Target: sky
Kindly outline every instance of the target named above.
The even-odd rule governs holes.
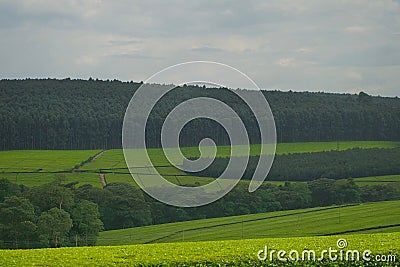
[[[84,1],[50,0],[0,0],[0,78],[91,78],[142,81],[164,68],[179,63],[196,60],[214,61],[229,65],[243,72],[255,81],[260,88],[267,89],[353,93],[363,91],[373,95],[390,96],[400,96],[400,1],[379,0],[365,1],[356,0],[326,1],[317,0],[217,1],[213,0],[197,1],[176,0],[172,1],[111,1],[88,0]]]

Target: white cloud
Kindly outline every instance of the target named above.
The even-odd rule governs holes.
[[[365,27],[359,26],[349,26],[344,29],[345,32],[354,33],[362,33],[367,32],[367,29]]]
[[[363,78],[362,74],[356,71],[352,70],[352,71],[347,72],[347,74],[346,74],[348,78],[352,80],[359,81],[363,80]]]
[[[284,67],[294,67],[295,65],[295,59],[293,58],[281,58],[276,61],[276,64],[281,66]]]

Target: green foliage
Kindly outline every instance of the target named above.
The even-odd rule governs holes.
[[[73,226],[70,234],[70,238],[77,243],[81,245],[95,245],[97,240],[98,233],[103,229],[103,222],[99,219],[100,215],[97,204],[90,201],[85,200],[81,200],[75,205],[71,212],[71,216],[73,221]],[[77,241],[79,236],[79,242]]]
[[[0,203],[0,238],[2,242],[2,247],[11,248],[18,248],[29,247],[29,242],[34,238],[34,234],[36,230],[36,216],[34,212],[34,207],[27,199],[20,197],[13,196],[5,198],[4,202]]]
[[[46,212],[43,212],[38,219],[38,225],[37,223],[39,237],[41,242],[46,246],[50,245],[52,247],[58,247],[63,245],[72,226],[72,221],[68,212],[58,208],[52,208]]]
[[[85,199],[93,202],[97,204],[101,215],[101,219],[104,224],[105,229],[116,229],[147,225],[152,223],[152,216],[149,204],[145,200],[142,191],[136,187],[126,183],[110,183],[103,189],[95,188],[89,185],[78,188],[75,192],[76,199]]]
[[[344,236],[330,236],[328,237],[272,238],[245,240],[234,240],[203,242],[169,243],[163,244],[121,246],[73,248],[31,250],[11,250],[3,251],[0,260],[0,264],[6,266],[36,265],[91,266],[112,266],[116,265],[127,266],[284,266],[373,266],[382,265],[386,263],[359,261],[333,261],[326,260],[322,262],[316,261],[282,262],[277,260],[271,261],[260,261],[257,257],[258,250],[262,250],[267,246],[271,249],[289,251],[293,249],[301,252],[305,249],[313,249],[319,254],[330,247],[336,248],[336,241]],[[387,263],[388,266],[395,266],[399,264],[400,232],[390,234],[377,234],[349,235],[345,237],[349,245],[344,251],[351,250],[371,250],[373,255],[382,254],[388,255],[392,254],[396,255],[396,261]]]
[[[313,204],[317,206],[320,206],[329,205],[335,202],[335,192],[334,185],[335,181],[331,179],[323,178],[313,181],[309,182],[309,187],[312,193]]]
[[[360,196],[363,201],[381,201],[398,199],[399,197],[399,189],[388,184],[384,185],[381,185],[378,184],[374,185],[369,185],[361,187],[360,194],[362,196]]]
[[[63,245],[95,245],[98,234],[102,229],[102,224],[97,204],[86,200],[75,199],[74,192],[77,190],[74,183],[64,184],[65,178],[60,174],[52,183],[30,189],[26,187],[21,187],[26,191],[22,194],[30,199],[26,199],[18,196],[5,197],[4,201],[0,203],[0,247],[13,248],[19,248],[23,247],[27,248],[49,246],[57,247]],[[15,189],[20,188],[15,184],[6,180],[0,180],[0,184],[6,189],[10,188]],[[9,195],[14,192],[4,191]],[[17,195],[22,195],[18,190]]]
[[[32,203],[34,205],[40,208],[41,211],[45,211],[55,207],[59,208],[70,209],[73,205],[74,200],[71,190],[65,187],[58,181],[54,181],[54,182],[40,186],[34,187],[25,193],[27,197]]]
[[[129,184],[115,183],[111,183],[106,186],[104,190],[112,192],[113,196],[107,204],[107,209],[110,212],[105,212],[102,217],[105,225],[108,225],[107,229],[115,229],[126,228],[151,224],[151,211],[149,205],[145,202],[143,194],[141,190]]]
[[[0,179],[0,202],[5,201],[3,200],[7,197],[14,196],[18,196],[21,194],[20,190],[21,190],[19,186],[13,183],[6,179]]]
[[[293,184],[285,181],[285,185],[281,189],[274,192],[276,200],[279,202],[284,210],[297,209],[310,206],[312,198],[308,187],[304,184]]]
[[[314,206],[325,206],[333,204],[360,203],[360,197],[360,188],[356,185],[352,179],[335,180],[323,178],[308,182],[309,188],[311,192],[312,202]],[[366,197],[364,201],[375,201],[371,199],[366,200]],[[397,197],[400,197],[399,192],[397,192]]]
[[[359,203],[361,199],[360,196],[360,189],[355,183],[352,179],[341,179],[343,180],[339,180],[335,181],[334,185],[336,193],[335,199],[335,203],[338,204],[355,203]],[[372,199],[368,199],[369,202]]]

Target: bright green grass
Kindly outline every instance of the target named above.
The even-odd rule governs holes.
[[[56,172],[69,171],[76,165],[100,152],[100,150],[15,150],[11,151],[0,151],[0,172]]]
[[[199,241],[220,240],[248,238],[278,237],[311,236],[329,234],[354,230],[359,230],[372,227],[391,225],[400,223],[400,201],[390,201],[386,202],[381,202],[342,207],[327,207],[264,213],[248,215],[208,219],[174,223],[108,231],[101,232],[98,240],[98,245],[120,245],[153,242]],[[339,220],[339,208],[340,210],[340,223]]]
[[[323,250],[337,249],[336,241],[344,236],[330,236],[327,237],[268,238],[264,239],[212,241],[206,242],[193,242],[138,245],[106,247],[93,247],[21,250],[2,250],[0,256],[0,265],[5,266],[114,266],[245,266],[283,266],[283,262],[279,262],[276,257],[274,262],[267,261],[262,263],[257,257],[258,251],[263,250],[267,245],[269,250],[284,250],[289,251],[296,250],[301,254],[304,249],[315,251],[318,258]],[[344,256],[347,250],[358,250],[362,254],[364,250],[370,250],[373,255],[381,254],[388,255],[394,255],[398,258],[400,251],[400,233],[391,233],[389,234],[369,234],[349,235],[345,236],[348,245],[344,250]],[[340,263],[329,261],[327,257],[324,262],[286,262],[284,266],[365,266],[366,262],[344,261]],[[394,263],[388,263],[392,266],[398,265],[398,260]]]
[[[276,153],[280,154],[314,152],[336,150],[339,146],[339,150],[344,150],[354,148],[361,148],[365,149],[370,148],[389,148],[400,147],[400,142],[382,141],[351,141],[347,142],[314,142],[292,143],[278,143]],[[101,157],[86,165],[81,169],[85,170],[116,169],[121,171],[126,170],[126,165],[122,150],[120,149],[107,150]],[[170,166],[161,149],[157,148],[155,149],[148,149],[149,156],[155,166],[165,165]],[[188,157],[197,157],[200,155],[197,147],[184,147],[181,152]],[[219,146],[218,148],[217,157],[230,157],[230,146]],[[256,144],[250,146],[251,155],[258,155],[260,150],[261,145]],[[134,165],[139,166],[143,166],[143,162],[139,157]],[[208,153],[206,147],[204,153]],[[165,167],[162,171],[166,171]]]
[[[38,186],[49,183],[54,181],[58,175],[65,177],[64,183],[68,183],[76,181],[80,183],[77,184],[78,187],[85,184],[89,184],[95,187],[102,187],[98,173],[67,173],[63,174],[45,173],[17,173],[13,174],[5,173],[0,173],[0,179],[7,179],[12,182],[18,184],[22,184],[29,187]]]

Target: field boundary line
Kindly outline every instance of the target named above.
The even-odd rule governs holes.
[[[370,230],[383,229],[400,226],[400,224],[392,224],[390,225],[383,225],[371,227],[362,228],[358,229],[349,230],[337,232],[326,234],[320,234],[316,236],[328,236],[344,234],[349,233],[355,233]]]

